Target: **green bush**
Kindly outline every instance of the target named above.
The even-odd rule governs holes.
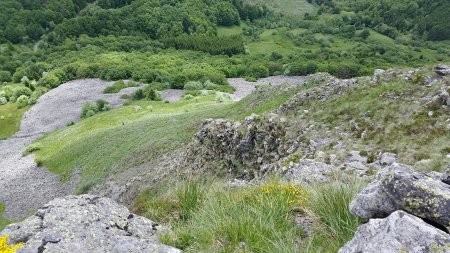
[[[208,80],[204,82],[203,87],[207,90],[217,90],[219,86],[220,85],[218,85],[214,83],[209,80]]]
[[[18,98],[23,95],[27,96],[27,97],[31,95],[32,93],[32,92],[29,88],[25,87],[20,87],[22,86],[14,88],[12,96],[16,97],[17,98]]]
[[[56,74],[51,72],[43,76],[38,82],[39,85],[50,88],[54,88],[61,84],[61,80],[58,78]]]
[[[7,103],[9,101],[5,98],[7,97],[0,97],[0,105],[3,105]]]
[[[190,81],[188,82],[184,85],[184,89],[187,90],[200,90],[204,88],[203,84],[201,82],[197,81]]]
[[[7,71],[0,71],[0,83],[5,82],[9,82],[13,79],[12,78],[11,72]]]
[[[154,89],[150,86],[146,86],[144,89],[144,93],[146,98],[147,99],[151,101],[161,101],[162,99],[162,95],[160,91]]]
[[[127,88],[129,86],[122,80],[116,82],[111,86],[109,86],[104,89],[103,93],[108,94],[121,92],[120,91],[123,89]]]
[[[100,99],[95,102],[89,103],[84,104],[82,108],[81,117],[82,118],[86,118],[94,116],[97,113],[110,110],[111,108],[108,102]]]
[[[188,100],[190,100],[194,98],[194,96],[190,94],[188,94],[184,96],[183,99]]]
[[[146,94],[145,94],[143,89],[139,89],[137,90],[134,92],[133,92],[131,96],[132,100],[140,100],[146,98]]]
[[[28,105],[28,98],[29,100],[28,96],[24,95],[20,95],[22,96],[18,97],[16,102],[17,104],[17,108],[19,109],[24,107]]]
[[[30,96],[31,101],[38,101],[36,100],[48,91],[45,87],[38,87],[38,89],[37,87]]]
[[[247,70],[246,72],[246,76],[256,78],[256,79],[265,77],[269,76],[269,70],[267,67],[260,65],[251,65]]]

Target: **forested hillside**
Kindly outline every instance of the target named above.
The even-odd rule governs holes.
[[[218,85],[227,85],[226,78],[235,77],[245,77],[250,80],[273,75],[305,75],[318,72],[328,72],[340,78],[346,78],[370,74],[375,68],[388,68],[394,66],[418,66],[448,59],[450,50],[448,40],[448,1],[438,1],[428,4],[420,0],[411,1],[287,0],[274,2],[233,0],[208,1],[204,0],[101,0],[97,1],[79,0],[50,1],[28,0],[9,0],[0,2],[0,82],[8,84],[2,88],[4,100],[14,103],[18,97],[13,95],[14,84],[26,85],[31,93],[39,87],[40,92],[36,96],[67,81],[82,78],[101,78],[107,80],[131,79],[151,84],[157,89],[168,88],[183,88],[188,81],[211,81]]]
[[[450,2],[446,0],[437,0],[433,1],[425,0],[402,0],[398,1],[392,0],[336,0],[337,6],[341,6],[342,10],[356,12],[355,22],[357,22],[376,29],[378,31],[394,38],[398,36],[399,32],[410,32],[415,35],[422,36],[429,40],[445,40],[450,39],[450,15],[449,17]],[[325,6],[331,1],[313,0]]]

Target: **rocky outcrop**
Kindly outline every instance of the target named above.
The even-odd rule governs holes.
[[[296,94],[287,102],[283,104],[278,108],[276,112],[279,113],[285,112],[293,109],[296,107],[301,106],[310,101],[324,101],[328,99],[332,96],[340,96],[344,94],[349,90],[359,84],[359,80],[357,78],[347,79],[339,79],[327,74],[321,73],[317,73],[319,74],[310,75],[306,83],[315,86],[312,88]]]
[[[441,64],[437,66],[436,66],[434,70],[437,74],[442,76],[446,76],[450,75],[450,66],[442,64]]]
[[[369,222],[359,227],[353,239],[340,249],[339,253],[404,252],[450,252],[450,236],[447,231],[450,226],[450,186],[445,182],[449,175],[438,173],[427,174],[415,172],[406,166],[394,163],[378,172],[376,179],[359,194],[355,198],[350,205],[350,211],[357,216],[364,218],[370,218]]]
[[[130,213],[127,208],[116,203],[109,199],[88,195],[81,195],[55,199],[37,211],[36,214],[18,223],[10,225],[1,232],[0,236],[8,234],[8,244],[26,243],[16,252],[68,252],[155,252],[180,253],[180,250],[159,243],[155,237],[162,228],[155,223],[145,218]]]
[[[372,219],[367,223],[359,227],[353,239],[347,243],[344,247],[339,250],[339,253],[381,253],[404,252],[450,252],[450,235],[428,224],[421,219],[402,211],[396,211],[384,219]]]
[[[450,227],[450,185],[444,183],[433,179],[425,174],[416,172],[405,166],[394,163],[394,164],[379,171],[375,180],[360,193],[356,197],[350,205],[350,211],[357,216],[364,218],[382,218],[387,216],[397,210],[403,210],[414,215],[428,220],[446,227]]]
[[[250,179],[267,173],[269,169],[268,164],[275,162],[295,151],[298,146],[295,142],[289,142],[285,141],[286,127],[286,120],[275,114],[270,114],[266,116],[251,115],[241,122],[234,122],[221,119],[214,120],[212,119],[205,121],[202,128],[196,135],[186,157],[188,164],[196,164],[199,168],[207,166],[212,162],[218,162],[223,166],[227,168],[228,172],[240,178]]]

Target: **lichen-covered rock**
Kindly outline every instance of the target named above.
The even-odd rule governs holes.
[[[294,141],[288,140],[284,141],[286,133],[286,120],[276,114],[270,114],[266,116],[251,115],[241,122],[234,122],[221,119],[211,120],[206,120],[202,128],[196,135],[186,155],[186,164],[197,164],[199,168],[206,168],[211,161],[216,163],[211,167],[217,167],[217,162],[231,173],[239,178],[251,179],[259,175],[264,175],[270,166],[267,166],[287,156],[293,152],[298,148],[298,144]]]
[[[350,205],[350,211],[357,216],[364,218],[382,218],[387,216],[397,210],[403,210],[416,216],[430,220],[445,227],[450,227],[450,185],[434,179],[422,173],[415,172],[406,166],[395,163],[390,166],[384,168],[377,173],[375,180],[360,193],[355,198]]]
[[[130,213],[127,208],[116,203],[109,199],[88,195],[81,195],[55,199],[38,210],[36,214],[19,223],[10,225],[3,230],[0,235],[9,235],[8,243],[13,244],[24,242],[24,246],[19,249],[17,253],[34,252],[53,252],[57,253],[86,252],[154,252],[180,253],[180,250],[159,243],[156,239],[157,234],[160,228],[157,224],[145,218]]]
[[[360,226],[356,232],[354,238],[338,251],[340,253],[383,253],[402,252],[417,253],[440,252],[450,252],[450,235],[428,224],[421,219],[402,211],[396,211],[386,218],[382,219],[372,219],[367,223]]]
[[[397,161],[397,155],[392,153],[386,152],[382,154],[380,158],[380,165],[384,166],[388,166],[393,164],[393,163]]]
[[[335,167],[329,165],[324,163],[308,159],[303,159],[298,163],[294,163],[290,164],[288,169],[285,174],[285,178],[289,181],[296,183],[321,183],[328,182],[332,176],[336,171]]]
[[[442,64],[441,64],[437,66],[436,66],[434,70],[438,75],[445,76],[450,75],[450,66]]]
[[[308,77],[307,83],[316,84],[314,88],[296,94],[287,102],[283,104],[278,108],[276,112],[279,113],[289,111],[310,101],[324,101],[328,99],[332,96],[341,96],[346,93],[350,89],[355,87],[359,84],[359,80],[355,78],[349,79],[339,79],[332,76],[328,74],[321,73],[317,73]]]

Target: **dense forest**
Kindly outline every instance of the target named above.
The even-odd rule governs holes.
[[[304,75],[322,71],[344,78],[370,74],[376,68],[386,68],[394,66],[414,66],[429,62],[443,61],[449,58],[449,18],[450,2],[442,0],[428,4],[423,0],[406,1],[380,0],[373,1],[333,0],[312,0],[296,2],[294,6],[300,6],[295,15],[283,12],[272,5],[267,5],[262,1],[224,0],[213,1],[203,0],[47,0],[3,0],[0,4],[0,83],[25,83],[33,89],[39,86],[51,88],[72,79],[97,77],[108,80],[129,79],[150,83],[164,83],[163,87],[182,88],[187,81],[211,81],[219,85],[227,85],[226,77],[245,77],[250,80],[271,75]],[[11,102],[16,98],[11,95]]]

